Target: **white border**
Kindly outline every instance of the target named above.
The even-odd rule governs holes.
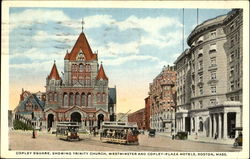
[[[217,158],[238,158],[247,157],[249,152],[249,145],[247,141],[249,141],[249,96],[249,36],[248,38],[249,32],[249,2],[247,1],[176,1],[178,2],[170,1],[143,1],[145,2],[139,1],[82,1],[84,2],[76,1],[8,1],[2,1],[2,27],[1,48],[2,52],[1,63],[1,157],[30,158],[62,158],[63,156],[58,155],[48,156],[44,155],[32,156],[16,156],[16,151],[8,151],[8,122],[9,96],[9,59],[8,55],[9,49],[8,45],[9,39],[9,32],[8,28],[9,16],[9,8],[12,7],[65,7],[78,8],[82,7],[91,8],[155,8],[209,8],[213,9],[228,8],[243,8],[244,12],[243,13],[243,52],[244,56],[243,61],[243,111],[243,128],[243,135],[244,139],[242,152],[227,152],[227,157],[222,156]],[[70,158],[80,158],[84,157],[89,158],[101,158],[105,157],[112,158],[117,158],[118,156],[81,156],[64,156]],[[120,156],[118,158],[151,158],[153,157],[148,155],[146,156]],[[161,158],[165,157],[172,158],[180,158],[180,156],[154,156],[154,158]],[[184,158],[198,158],[193,156],[184,156]],[[216,158],[213,156],[206,156],[206,158]]]

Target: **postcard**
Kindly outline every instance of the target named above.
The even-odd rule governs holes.
[[[249,13],[248,2],[224,1],[187,1],[183,2],[153,1],[59,1],[3,1],[1,71],[1,157],[6,158],[187,158],[248,158],[249,152],[248,142],[249,136],[249,101],[248,97],[249,75],[249,57],[248,53],[249,47]]]

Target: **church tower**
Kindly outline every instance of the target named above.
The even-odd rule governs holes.
[[[57,108],[59,101],[59,95],[60,88],[62,81],[61,77],[59,76],[55,61],[54,62],[54,63],[50,73],[47,77],[46,80],[46,105],[48,109],[48,107]]]

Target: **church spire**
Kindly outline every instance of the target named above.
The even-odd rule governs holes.
[[[58,72],[55,62],[56,62],[54,59],[54,63],[51,71],[49,77],[48,75],[48,79],[52,79],[59,80],[61,79],[58,73]]]
[[[108,77],[106,75],[101,61],[101,65],[99,70],[98,73],[98,74],[96,78],[98,80],[103,79],[104,80],[108,80]]]

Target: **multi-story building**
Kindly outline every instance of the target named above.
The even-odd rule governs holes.
[[[64,60],[64,70],[63,77],[60,77],[57,68],[55,61],[50,73],[46,79],[46,93],[45,91],[46,98],[44,107],[40,107],[44,114],[41,118],[42,118],[47,128],[54,127],[58,121],[74,121],[79,123],[83,127],[90,128],[94,126],[100,127],[101,121],[111,120],[115,120],[116,94],[116,88],[108,88],[108,78],[106,75],[102,64],[99,66],[97,54],[92,52],[91,48],[83,31],[79,36],[74,46],[70,52],[67,51]],[[31,99],[27,98],[30,104],[31,109],[33,108],[42,96],[41,92],[38,92],[36,96],[31,97]],[[21,112],[27,109],[27,104],[23,105],[23,99],[19,105],[24,107],[22,111],[18,106],[17,111]],[[21,93],[25,95],[25,92]],[[32,96],[28,94],[27,96]]]
[[[151,105],[150,101],[150,97],[149,96],[143,100],[145,100],[145,129],[148,130],[150,129],[150,103]]]
[[[175,113],[174,109],[175,105],[175,101],[174,100],[176,92],[175,86],[176,82],[176,74],[175,69],[173,66],[169,66],[165,67],[165,65],[162,71],[153,81],[153,83],[150,83],[150,89],[149,93],[150,103],[150,128],[155,129],[158,131],[163,132],[172,132],[174,131],[175,123]]]
[[[189,133],[205,137],[213,137],[223,138],[234,137],[236,134],[235,127],[242,127],[242,10],[238,9],[234,9],[227,14],[206,21],[196,27],[189,36],[187,42],[191,48],[185,53],[181,54],[176,63],[178,75],[177,90],[177,105],[181,107],[182,103],[186,108],[190,107],[190,109],[186,109],[190,118],[190,129],[186,128],[181,130],[191,131]],[[180,89],[184,85],[179,81],[183,80],[182,73],[183,69],[180,68],[182,61],[187,56],[187,64],[192,73],[184,71],[185,79],[189,79],[191,73],[191,84],[187,81],[186,86],[190,85],[191,96],[190,98],[191,108],[189,105],[189,101],[182,101],[181,96],[186,93],[182,88],[181,92]]]
[[[187,49],[179,56],[175,62],[176,70],[177,74],[176,87],[177,96],[176,101],[176,113],[175,117],[176,121],[176,130],[177,132],[182,131],[190,131],[190,118],[188,114],[189,109],[190,111],[191,105],[190,101],[191,95],[191,56],[189,50],[190,49]]]
[[[142,129],[145,130],[145,108],[141,108],[143,109],[138,110],[135,112],[128,114],[128,122],[136,122],[138,127],[138,129]]]

